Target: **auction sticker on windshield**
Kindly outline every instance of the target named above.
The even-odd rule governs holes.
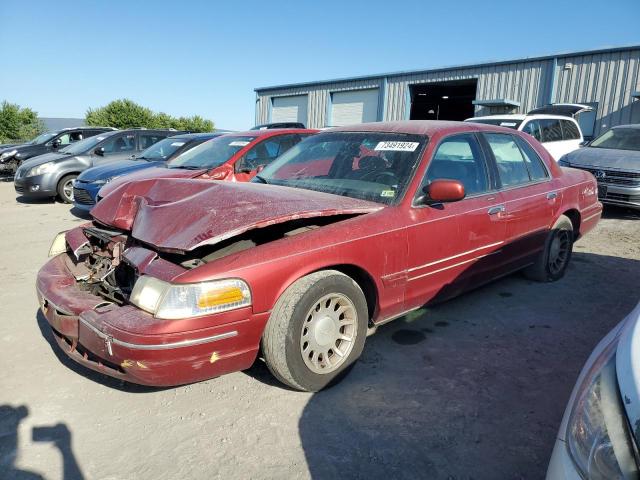
[[[379,151],[397,151],[414,152],[420,143],[416,142],[391,141],[380,141],[376,146],[374,150]]]
[[[239,146],[243,147],[249,144],[251,142],[247,141],[231,141],[233,142],[229,143],[229,146]]]

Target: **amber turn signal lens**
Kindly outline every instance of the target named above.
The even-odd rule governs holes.
[[[235,287],[224,290],[215,290],[204,293],[198,299],[198,307],[202,309],[243,301],[244,297],[242,290],[240,288]]]

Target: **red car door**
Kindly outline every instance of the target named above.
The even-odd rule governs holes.
[[[561,192],[555,189],[553,181],[542,161],[532,147],[523,139],[514,135],[498,133],[484,133],[483,136],[495,162],[501,187],[505,210],[503,214],[506,225],[505,267],[513,271],[531,262],[543,247],[551,222],[557,215]]]
[[[407,310],[417,307],[435,298],[442,299],[454,295],[480,281],[492,278],[493,272],[501,263],[500,254],[505,234],[505,223],[502,217],[504,206],[500,194],[494,190],[492,177],[476,134],[465,133],[452,135],[443,139],[435,150],[422,185],[424,186],[437,179],[458,179],[465,187],[466,196],[462,201],[440,204],[415,201],[410,213],[408,232],[408,257],[407,286],[405,296],[405,306]]]

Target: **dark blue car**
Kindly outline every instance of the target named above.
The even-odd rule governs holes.
[[[137,157],[90,168],[81,173],[75,181],[73,191],[74,207],[80,210],[88,211],[96,204],[96,197],[101,187],[115,178],[146,168],[162,166],[168,161],[176,157],[198,145],[210,139],[223,134],[227,132],[213,132],[208,133],[182,134],[166,138],[154,144],[142,152]]]

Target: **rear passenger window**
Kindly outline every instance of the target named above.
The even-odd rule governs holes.
[[[564,140],[571,140],[580,139],[580,134],[578,128],[576,124],[569,120],[561,120],[562,134]]]
[[[438,179],[451,179],[460,181],[464,185],[467,196],[485,192],[488,190],[488,183],[485,162],[479,145],[474,135],[470,134],[462,134],[449,137],[442,141],[435,152],[429,165],[424,185]]]
[[[524,140],[516,136],[516,141],[521,150],[524,155],[525,160],[531,179],[535,181],[542,180],[549,178],[547,170],[542,161],[534,149]]]
[[[493,153],[498,170],[500,179],[503,187],[512,187],[530,182],[529,171],[525,162],[525,157],[516,142],[514,137],[510,135],[488,133],[484,135]]]
[[[555,119],[544,119],[540,120],[540,124],[542,133],[542,142],[552,142],[559,141],[563,140],[562,136],[562,132],[559,120]]]
[[[148,133],[140,133],[139,138],[140,150],[144,150],[166,137],[165,135]]]

